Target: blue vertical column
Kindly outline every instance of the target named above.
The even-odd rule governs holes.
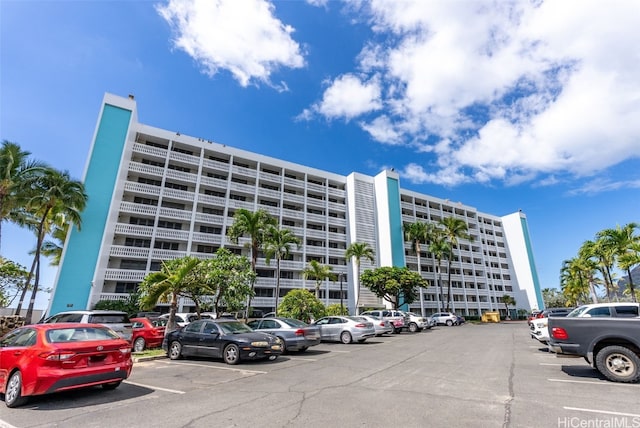
[[[53,314],[67,310],[85,310],[91,291],[92,283],[97,265],[101,244],[104,233],[122,156],[126,141],[132,114],[131,110],[105,103],[98,125],[84,179],[84,184],[88,199],[86,207],[82,214],[81,231],[73,227],[67,239],[64,255],[58,276],[48,314]]]
[[[388,202],[389,224],[392,258],[392,267],[405,267],[404,238],[402,219],[402,215],[400,199],[400,188],[398,179],[391,177],[387,177],[387,190]],[[398,308],[405,311],[409,310],[408,304],[404,302],[403,296],[399,297]]]
[[[521,216],[520,220],[528,257],[528,261],[532,277],[538,308],[544,308],[544,302],[542,294],[539,280],[533,256],[533,252],[529,234],[527,221],[525,217]]]

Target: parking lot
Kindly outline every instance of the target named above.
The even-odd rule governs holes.
[[[392,427],[640,427],[640,386],[608,382],[581,359],[560,359],[530,338],[526,322],[496,324],[441,327],[415,334],[407,333],[371,339],[362,344],[323,343],[300,354],[285,355],[272,362],[253,362],[231,367],[220,361],[163,359],[136,363],[131,377],[115,391],[104,391],[100,388],[32,398],[23,408],[9,409],[0,404],[0,428],[23,427],[247,427],[252,426],[275,427]]]

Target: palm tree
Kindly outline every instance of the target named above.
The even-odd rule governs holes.
[[[24,201],[23,199],[25,191],[28,190],[28,181],[43,171],[45,164],[29,159],[30,152],[22,151],[18,144],[4,140],[0,149],[0,243],[1,241],[1,230],[2,222],[8,219],[12,218],[15,209],[23,205]]]
[[[585,241],[578,252],[582,257],[586,257],[594,261],[597,269],[601,274],[605,284],[607,301],[610,301],[613,284],[613,276],[612,272],[615,262],[615,256],[613,250],[607,246],[604,239],[600,238],[595,241]]]
[[[360,295],[361,295],[360,275],[361,259],[368,259],[372,264],[375,260],[375,252],[368,243],[358,242],[354,242],[349,245],[345,251],[345,258],[355,261],[356,271],[357,279],[356,277],[355,283],[357,287],[357,291],[355,303],[355,307],[356,315],[358,312]]]
[[[504,294],[501,299],[505,306],[506,312],[506,319],[508,320],[512,319],[510,318],[509,307],[507,306],[511,305],[515,306],[517,304],[516,303],[515,299],[511,296],[507,294]]]
[[[415,252],[417,257],[418,272],[421,276],[421,243],[428,244],[434,225],[431,223],[426,223],[417,221],[419,222],[404,225],[404,232],[405,240],[412,244],[412,248]],[[420,295],[421,315],[425,317],[424,299],[422,291],[420,289]]]
[[[444,302],[444,298],[442,290],[441,271],[442,258],[448,258],[451,253],[451,248],[443,233],[442,229],[434,227],[432,232],[428,249],[430,253],[434,256],[436,263],[437,287],[437,292],[439,295],[439,306],[438,311],[443,313],[444,309],[443,306]]]
[[[192,273],[201,261],[197,258],[188,256],[178,259],[163,261],[161,270],[157,272],[151,272],[144,278],[139,287],[140,297],[140,305],[142,309],[147,310],[153,309],[160,302],[170,301],[170,309],[168,323],[166,330],[167,333],[175,329],[175,315],[179,296],[195,285],[192,282],[195,277]]]
[[[60,225],[55,225],[50,235],[53,240],[45,240],[42,245],[41,254],[51,259],[50,266],[59,266],[62,257],[62,253],[68,232],[69,228],[69,222],[65,222]]]
[[[592,245],[592,241],[586,241],[579,250],[578,255],[578,260],[583,271],[585,280],[587,281],[591,297],[593,303],[598,303],[596,288],[602,281],[596,277],[596,272],[598,272],[598,264],[592,256],[593,255],[593,251],[596,247]]]
[[[606,229],[598,233],[597,237],[603,239],[605,247],[612,249],[616,259],[619,268],[626,271],[629,279],[629,289],[632,297],[632,301],[637,301],[631,274],[631,269],[634,265],[638,264],[633,256],[634,250],[633,248],[640,243],[640,236],[634,234],[639,224],[631,222],[622,227],[618,226],[614,229]],[[619,262],[622,258],[622,263]]]
[[[585,303],[588,299],[591,290],[590,289],[588,279],[593,274],[592,265],[586,264],[583,259],[577,257],[563,261],[561,270],[560,283],[563,294],[567,300],[567,304],[574,306]]]
[[[65,221],[70,221],[80,229],[81,223],[81,213],[84,209],[88,197],[85,192],[83,184],[79,181],[72,179],[67,171],[62,172],[48,167],[42,174],[32,181],[31,189],[26,200],[26,210],[32,218],[36,235],[36,249],[32,268],[26,282],[29,286],[35,269],[36,278],[31,291],[30,302],[25,316],[27,320],[31,319],[39,284],[39,276],[40,256],[44,240],[54,225],[59,224]],[[15,314],[20,314],[24,298],[24,293]]]
[[[294,245],[298,248],[300,244],[300,240],[294,233],[287,229],[279,229],[274,225],[268,227],[263,245],[266,257],[266,263],[269,264],[272,257],[276,259],[276,279],[275,302],[275,313],[277,314],[280,289],[280,262],[282,258],[289,256],[291,249]]]
[[[228,235],[231,242],[237,244],[241,236],[248,236],[250,241],[247,245],[250,251],[251,268],[255,275],[258,254],[262,247],[265,237],[266,231],[270,225],[277,225],[276,220],[266,211],[261,209],[255,212],[244,209],[238,209],[234,215],[234,222],[228,231]],[[247,319],[251,308],[251,297],[254,293],[255,285],[254,281],[251,286],[251,294],[248,299],[247,306],[245,313],[245,320]]]
[[[472,237],[467,233],[468,229],[467,223],[462,219],[454,217],[447,217],[440,220],[439,222],[443,229],[443,233],[450,245],[450,253],[448,259],[448,291],[446,311],[450,311],[450,307],[452,298],[451,293],[451,266],[453,259],[453,250],[458,249],[459,239],[464,239],[472,241]]]
[[[329,279],[334,279],[335,275],[332,271],[332,267],[328,265],[321,265],[317,260],[311,260],[309,266],[302,271],[304,279],[312,279],[316,281],[315,288],[315,297],[319,299],[319,290],[321,285],[324,280]]]

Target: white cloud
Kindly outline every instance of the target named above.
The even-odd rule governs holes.
[[[357,123],[376,140],[388,144],[405,144],[423,158],[429,174],[417,162],[407,166],[402,173],[410,180],[454,185],[471,180],[483,182],[499,180],[512,184],[535,180],[545,184],[564,181],[563,176],[583,177],[592,175],[640,154],[640,57],[636,52],[640,42],[640,2],[633,0],[614,0],[605,4],[598,0],[526,2],[516,1],[469,2],[373,0],[359,4],[360,23],[367,19],[376,34],[372,40],[365,42],[358,58],[360,72],[377,76],[381,97],[376,104],[386,107],[371,118],[372,109],[362,108],[339,109],[336,102],[328,102],[329,89],[316,111],[329,117],[343,116],[349,118],[366,113],[368,118]]]
[[[255,80],[274,86],[281,90],[286,90],[286,85],[273,85],[269,78],[279,67],[299,68],[304,66],[303,53],[299,44],[292,39],[293,28],[284,24],[274,16],[274,6],[265,0],[170,0],[167,4],[157,6],[157,11],[172,27],[174,34],[173,42],[175,47],[184,51],[200,65],[205,73],[212,76],[222,70],[228,70],[243,87]]]
[[[381,95],[381,90],[377,79],[374,77],[367,82],[363,82],[360,78],[352,74],[345,74],[335,79],[324,92],[322,101],[312,107],[314,111],[330,119],[339,118],[343,118],[349,120],[357,116],[377,110],[383,106],[380,99]]]

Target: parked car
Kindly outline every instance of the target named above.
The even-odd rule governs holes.
[[[537,316],[543,311],[538,310],[534,310],[528,315],[527,320],[529,326],[533,320],[537,318]]]
[[[381,318],[376,316],[368,315],[360,315],[358,316],[364,318],[373,323],[375,331],[375,336],[381,336],[384,334],[392,334],[394,331],[394,327],[390,321]]]
[[[183,327],[187,325],[191,322],[198,319],[209,319],[213,319],[213,316],[206,313],[201,313],[199,318],[197,313],[193,313],[189,312],[189,313],[176,312],[175,317],[176,327]],[[161,318],[168,320],[170,313],[166,313],[159,316]]]
[[[282,343],[280,339],[270,334],[255,331],[241,321],[221,319],[214,320],[208,319],[200,319],[191,322],[183,328],[168,333],[162,343],[162,347],[170,359],[174,360],[189,356],[218,358],[222,358],[225,363],[232,365],[237,364],[242,360],[251,360],[264,359],[275,360],[282,352]]]
[[[640,314],[640,303],[622,302],[610,302],[608,303],[588,304],[577,307],[568,314],[567,317],[638,317]]]
[[[375,316],[387,320],[394,326],[394,333],[400,333],[404,328],[408,327],[409,323],[409,316],[401,312],[396,310],[385,309],[383,310],[372,310],[364,312],[360,315],[364,315]]]
[[[623,383],[640,382],[640,321],[640,317],[549,317],[549,328],[551,335],[549,346],[552,351],[563,356],[583,357],[587,362],[609,380]]]
[[[413,332],[418,332],[424,329],[430,329],[434,324],[430,322],[429,318],[423,317],[412,312],[399,311],[405,315],[405,319],[407,318],[409,319],[407,327],[408,331]]]
[[[130,375],[132,366],[131,345],[111,329],[102,325],[81,323],[51,323],[30,325],[13,330],[0,339],[0,393],[4,393],[5,404],[9,407],[15,407],[25,403],[26,397],[97,385],[102,385],[104,389],[115,389]]]
[[[375,336],[375,330],[373,323],[362,317],[356,316],[329,316],[318,319],[314,324],[320,328],[321,340],[332,341],[340,341],[343,343],[348,344],[355,340],[360,343],[364,342],[368,338]]]
[[[317,326],[312,326],[300,320],[289,318],[279,318],[271,317],[248,322],[248,326],[257,331],[261,331],[275,335],[281,339],[283,348],[281,352],[294,351],[304,352],[310,347],[320,343],[320,333]]]
[[[531,337],[546,345],[548,344],[550,336],[548,328],[549,317],[567,317],[573,310],[573,308],[551,308],[543,310],[539,315],[539,318],[536,318],[529,324]]]
[[[142,318],[133,318],[131,319],[133,331],[132,340],[132,344],[134,352],[141,352],[147,348],[155,348],[160,347],[164,338],[167,321],[165,318],[152,318],[144,317]]]
[[[110,328],[117,333],[124,339],[128,341],[132,341],[132,325],[127,313],[122,311],[106,310],[80,310],[76,311],[69,311],[61,312],[46,319],[43,322],[48,324],[53,323],[81,323],[100,324]]]
[[[435,321],[437,325],[445,325],[449,326],[458,325],[458,317],[456,314],[449,312],[439,312],[431,315],[431,318]]]

